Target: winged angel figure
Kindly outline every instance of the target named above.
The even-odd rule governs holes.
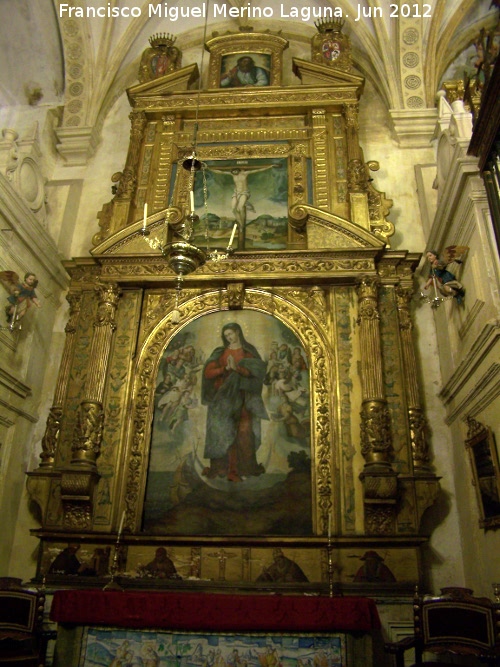
[[[430,270],[428,279],[424,286],[425,291],[432,285],[434,286],[435,298],[438,300],[443,297],[453,297],[462,305],[465,294],[465,290],[461,282],[457,280],[456,275],[448,269],[449,265],[454,263],[459,265],[463,263],[466,253],[470,249],[466,246],[453,245],[446,248],[440,257],[437,251],[431,249],[426,253],[426,257],[430,264]]]
[[[0,281],[9,294],[7,298],[8,303],[5,309],[7,321],[11,326],[23,318],[30,307],[34,305],[39,308],[40,304],[34,288],[39,284],[35,274],[30,272],[26,273],[22,281],[16,272],[8,271],[0,271]]]

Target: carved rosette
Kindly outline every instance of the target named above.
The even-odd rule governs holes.
[[[65,328],[66,338],[52,406],[49,411],[44,435],[42,439],[42,450],[40,467],[51,468],[54,464],[58,446],[63,414],[63,405],[69,379],[72,359],[74,354],[75,336],[77,328],[77,323],[80,312],[82,297],[81,293],[70,293],[66,297],[70,306],[70,310],[68,322]]]
[[[402,355],[405,373],[404,378],[408,409],[408,417],[413,465],[416,472],[428,472],[430,465],[430,459],[428,437],[428,424],[421,408],[420,395],[418,381],[417,365],[412,334],[413,324],[411,318],[410,305],[413,294],[413,285],[399,286],[395,289],[397,304]]]

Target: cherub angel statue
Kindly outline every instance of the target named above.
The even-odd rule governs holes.
[[[11,329],[24,317],[29,308],[33,305],[39,308],[40,304],[35,291],[38,281],[35,274],[30,272],[26,273],[22,282],[16,272],[8,271],[0,271],[0,281],[9,294],[7,298],[8,304],[5,308],[7,319]]]
[[[426,252],[426,257],[430,264],[430,270],[428,279],[424,286],[424,291],[433,285],[434,289],[434,296],[433,303],[437,306],[443,297],[448,298],[454,297],[458,303],[462,305],[465,294],[465,290],[462,284],[448,268],[451,263],[461,264],[464,260],[465,256],[468,250],[468,246],[460,246],[454,245],[446,248],[441,257],[436,250],[430,250]]]

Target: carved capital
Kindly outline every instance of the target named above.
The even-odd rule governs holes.
[[[360,301],[364,299],[377,299],[378,295],[378,288],[380,281],[377,276],[363,276],[359,282],[357,286],[357,290],[358,296]]]
[[[78,409],[74,440],[72,447],[73,456],[72,463],[94,466],[96,461],[100,454],[104,416],[103,408],[101,403],[94,401],[82,401]]]
[[[65,329],[66,334],[72,334],[76,332],[76,328],[78,316],[80,311],[82,299],[82,294],[75,292],[69,292],[66,296],[66,300],[68,301],[70,308],[69,317]]]

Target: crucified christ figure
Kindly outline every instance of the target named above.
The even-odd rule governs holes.
[[[250,192],[248,184],[248,177],[252,174],[279,167],[278,163],[271,165],[253,169],[246,167],[219,169],[208,167],[212,172],[226,174],[232,176],[234,183],[234,189],[232,197],[232,211],[238,224],[240,230],[243,230],[246,220],[246,214],[247,208],[254,209],[248,201],[250,197]]]

